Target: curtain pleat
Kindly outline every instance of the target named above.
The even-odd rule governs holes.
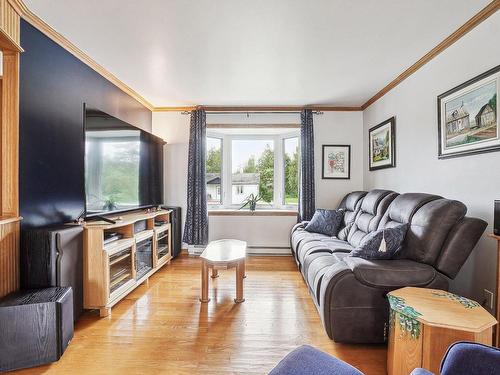
[[[312,110],[306,109],[301,112],[301,161],[299,195],[299,214],[298,219],[299,221],[310,220],[314,214],[315,210],[315,185],[314,162],[314,143],[313,120],[313,115]]]
[[[187,199],[187,206],[186,219],[183,238],[184,242],[190,245],[205,245],[208,241],[208,216],[206,192],[205,162],[206,152],[206,114],[204,110],[191,110],[188,164]]]

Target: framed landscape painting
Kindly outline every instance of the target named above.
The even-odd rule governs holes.
[[[322,179],[350,179],[350,145],[323,145],[322,148]]]
[[[395,140],[395,117],[393,117],[369,129],[369,171],[387,168],[396,167]]]
[[[500,65],[438,96],[438,155],[440,159],[500,150],[500,142],[498,120],[497,100],[500,84]]]

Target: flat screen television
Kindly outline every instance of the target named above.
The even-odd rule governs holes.
[[[85,194],[86,198],[85,211],[85,216],[88,217],[155,206],[163,204],[163,140],[143,130],[96,109],[85,108]]]

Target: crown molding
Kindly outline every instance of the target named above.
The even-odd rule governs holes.
[[[123,91],[135,99],[151,111],[155,108],[153,105],[137,92],[127,85],[81,50],[66,38],[55,30],[35,14],[20,0],[7,0],[12,6],[18,12],[22,18],[40,31],[45,35],[76,57]]]
[[[260,112],[258,111],[267,112],[272,111],[281,112],[291,112],[300,111],[306,109],[310,109],[316,111],[343,111],[341,112],[350,111],[362,111],[361,107],[349,106],[330,106],[324,105],[292,106],[209,106],[211,105],[205,106],[186,106],[178,107],[174,106],[170,107],[155,107],[153,112],[180,112],[189,111],[197,109],[203,109],[207,111],[216,112]]]
[[[471,18],[464,24],[427,53],[383,88],[360,107],[364,110],[398,85],[426,64],[469,32],[481,23],[494,14],[500,9],[500,0],[493,0],[492,2]]]

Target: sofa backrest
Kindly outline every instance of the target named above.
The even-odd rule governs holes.
[[[342,224],[341,229],[345,228],[349,223],[354,222],[356,216],[361,206],[363,199],[367,194],[367,191],[354,191],[344,196],[344,197],[338,207],[338,209],[342,209],[345,211]]]
[[[465,218],[467,207],[459,201],[446,199],[440,196],[422,193],[406,193],[400,195],[393,201],[379,224],[379,228],[391,227],[403,223],[409,223],[409,228],[399,258],[409,259],[434,266],[438,270],[451,278],[455,277],[458,271],[469,255],[486,226],[484,221],[477,219]],[[462,241],[461,246],[457,246],[457,241]]]
[[[367,193],[363,199],[359,211],[358,211],[354,220],[354,224],[350,230],[346,240],[354,247],[358,246],[363,238],[369,233],[377,229],[380,221],[385,213],[391,202],[396,198],[398,194],[389,190],[374,189]]]

